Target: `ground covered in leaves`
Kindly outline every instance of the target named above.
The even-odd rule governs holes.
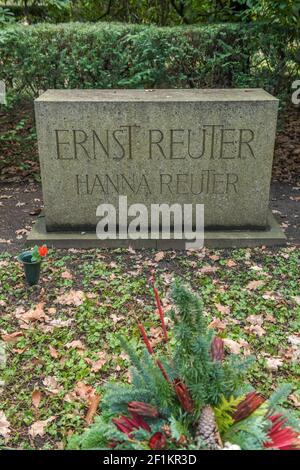
[[[106,381],[115,379],[130,380],[127,358],[122,352],[117,333],[138,342],[137,320],[142,320],[154,345],[158,348],[161,341],[161,331],[151,287],[151,274],[154,269],[166,316],[170,308],[169,290],[174,277],[179,276],[201,295],[208,321],[225,340],[227,352],[245,354],[254,354],[257,360],[249,373],[249,379],[256,388],[268,396],[277,384],[287,382],[293,384],[294,389],[286,405],[297,410],[300,406],[299,383],[300,365],[300,285],[299,272],[300,250],[296,246],[274,250],[262,249],[221,251],[204,249],[198,252],[165,252],[122,250],[52,251],[44,264],[40,285],[32,288],[25,287],[22,269],[12,254],[5,253],[0,254],[0,398],[0,441],[3,446],[26,449],[62,449],[71,433],[83,430],[101,410],[101,394]],[[171,320],[167,321],[168,329],[172,330]]]

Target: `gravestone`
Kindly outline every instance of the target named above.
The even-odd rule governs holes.
[[[278,100],[261,89],[222,89],[200,90],[188,89],[184,90],[48,90],[35,100],[35,109],[45,211],[45,224],[47,232],[77,232],[94,230],[97,222],[96,209],[100,203],[111,203],[117,208],[119,195],[127,195],[128,204],[143,203],[148,207],[155,203],[204,204],[206,231],[266,231],[270,229],[269,194],[277,116]]]

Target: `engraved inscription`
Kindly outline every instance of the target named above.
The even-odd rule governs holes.
[[[252,129],[244,128],[227,128],[223,125],[207,124],[190,129],[182,128],[173,128],[165,129],[153,128],[147,129],[135,124],[122,125],[114,129],[55,129],[54,134],[57,160],[95,160],[108,159],[120,161],[124,159],[135,160],[140,158],[138,149],[141,142],[146,144],[147,151],[143,158],[154,161],[165,160],[184,160],[188,159],[199,160],[235,160],[255,159],[255,135]]]
[[[155,186],[152,179],[144,174],[131,174],[130,176],[122,174],[97,174],[92,176],[88,174],[82,175],[76,174],[76,189],[77,195],[98,195],[125,194],[144,194],[149,195],[158,193],[167,197],[174,194],[182,195],[186,194],[201,195],[207,194],[224,195],[238,194],[238,175],[234,173],[222,173],[211,170],[204,170],[198,175],[183,173],[178,173],[174,174],[166,173],[160,173]]]

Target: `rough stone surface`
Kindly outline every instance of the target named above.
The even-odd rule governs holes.
[[[128,204],[143,203],[148,206],[152,203],[205,203],[205,226],[210,229],[264,229],[268,227],[268,203],[277,113],[278,100],[261,89],[217,90],[48,90],[35,101],[37,127],[47,231],[92,230],[97,223],[96,208],[100,203],[111,203],[118,208],[118,195],[128,195]]]
[[[27,238],[27,245],[30,246],[45,244],[49,247],[64,248],[82,248],[86,249],[93,248],[127,248],[130,246],[136,249],[153,249],[164,250],[169,249],[186,250],[186,241],[173,239],[167,240],[99,240],[96,235],[95,231],[83,233],[77,232],[46,232],[45,216],[41,214]],[[270,211],[268,211],[268,230],[228,230],[206,231],[205,234],[204,246],[211,248],[235,248],[262,246],[280,246],[286,244],[286,238],[280,226]]]

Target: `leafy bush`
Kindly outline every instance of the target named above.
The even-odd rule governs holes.
[[[0,77],[15,94],[25,91],[35,97],[40,90],[51,88],[165,88],[238,87],[263,87],[272,93],[279,95],[290,93],[290,83],[299,73],[299,58],[297,54],[299,44],[292,29],[277,27],[270,27],[259,24],[220,24],[201,26],[184,26],[168,28],[127,24],[97,23],[91,24],[75,23],[52,25],[44,23],[32,26],[15,25],[4,28],[0,32]]]

